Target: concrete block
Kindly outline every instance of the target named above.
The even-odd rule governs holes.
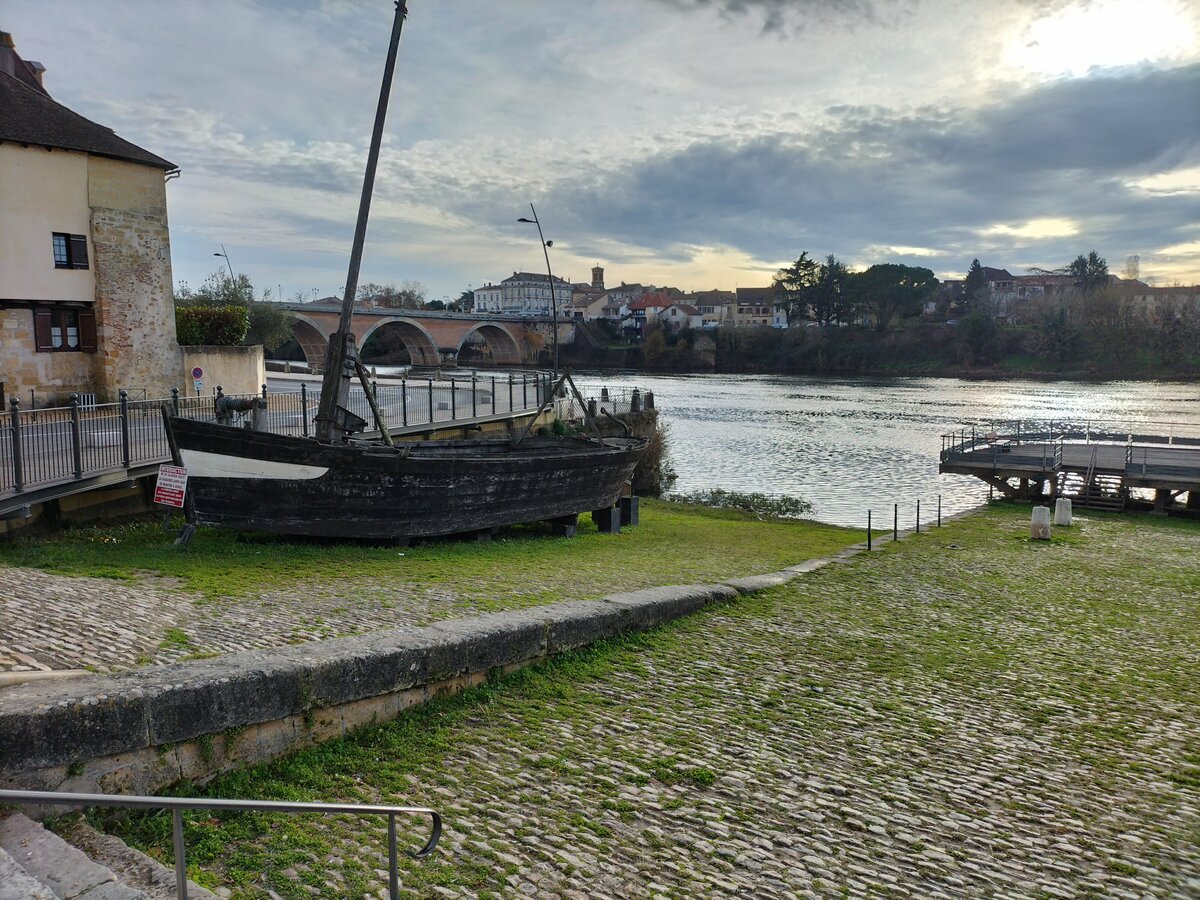
[[[31,876],[4,850],[0,847],[0,900],[56,900],[55,894]]]
[[[591,516],[598,530],[603,533],[619,533],[621,526],[621,518],[619,508],[615,507],[605,508],[592,511]]]
[[[60,682],[29,683],[5,689],[4,706],[0,713],[0,771],[32,767],[46,767],[104,756],[149,743],[145,698],[138,693],[120,690],[116,679],[89,678]],[[97,692],[79,690],[84,684]]]
[[[621,525],[631,527],[639,525],[639,498],[636,496],[624,496],[619,499],[618,506],[620,513]]]
[[[508,616],[502,613],[483,616],[475,619],[440,622],[422,629],[422,637],[427,643],[427,678],[431,683],[471,672],[487,672],[491,667],[537,657],[545,654],[545,630],[541,623],[525,617]]]
[[[791,575],[780,573],[771,573],[728,580],[724,583],[733,588],[740,594],[750,593],[778,586],[786,583],[791,579]]]
[[[22,814],[16,813],[0,819],[0,845],[27,874],[50,889],[56,897],[68,898],[85,897],[90,900],[136,900],[144,895],[118,884],[114,872],[90,860],[84,853]]]

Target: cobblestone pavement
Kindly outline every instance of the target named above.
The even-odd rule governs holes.
[[[0,672],[84,668],[105,672],[146,664],[168,662],[194,656],[281,646],[383,629],[422,625],[471,613],[471,605],[457,602],[449,589],[347,582],[271,592],[229,603],[205,600],[199,595],[177,590],[172,580],[150,576],[132,582],[101,578],[60,576],[34,569],[0,567]]]
[[[428,896],[637,897],[806,896],[1200,897],[1200,525],[1087,517],[1046,546],[1028,543],[1028,510],[992,510],[955,525],[811,574],[785,587],[717,608],[645,636],[511,677],[480,692],[447,702],[212,789],[272,796],[373,799],[432,804],[447,816],[447,837],[434,860],[405,864],[405,891]],[[234,887],[239,871],[272,872],[235,895],[385,896],[381,834],[357,821],[335,821],[195,829],[220,851],[204,864]]]

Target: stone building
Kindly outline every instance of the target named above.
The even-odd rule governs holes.
[[[172,163],[133,144],[54,101],[43,85],[44,66],[19,57],[10,34],[0,34],[0,392],[29,406],[32,390],[38,406],[61,401],[70,393],[93,394],[101,401],[114,399],[121,388],[153,396],[165,396],[179,381],[181,352],[176,340],[165,182],[179,171]]]
[[[498,285],[488,284],[474,289],[474,312],[538,316],[551,316],[550,288],[547,275],[527,272],[514,272],[512,276],[505,279]],[[554,299],[560,318],[571,318],[572,285],[558,276],[554,276]]]

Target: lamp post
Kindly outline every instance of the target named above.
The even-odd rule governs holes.
[[[221,246],[221,253],[214,252],[213,255],[219,257],[223,257],[225,260],[229,269],[231,280],[236,280],[229,258],[222,243]]]
[[[520,217],[517,222],[535,224],[538,230],[539,238],[543,251],[547,268],[548,280],[552,318],[553,340],[553,360],[552,367],[554,380],[557,381],[559,364],[558,351],[558,315],[554,284],[548,254],[548,249],[554,242],[545,240],[534,206],[530,203],[531,211],[533,218]]]

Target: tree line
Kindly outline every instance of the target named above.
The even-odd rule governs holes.
[[[930,269],[890,263],[873,265],[862,272],[852,272],[832,254],[819,263],[804,250],[795,262],[777,272],[773,281],[777,300],[784,307],[789,325],[806,320],[821,325],[850,324],[872,318],[877,329],[886,330],[895,319],[918,315],[937,289],[939,282]]]

